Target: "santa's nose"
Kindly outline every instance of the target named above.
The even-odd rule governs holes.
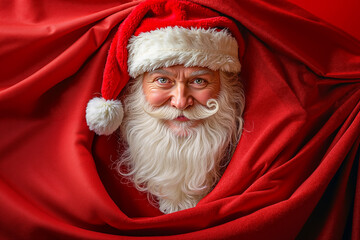
[[[193,99],[188,90],[187,87],[182,84],[179,84],[173,91],[171,99],[171,106],[172,106],[180,110],[183,110],[187,108],[193,104]]]

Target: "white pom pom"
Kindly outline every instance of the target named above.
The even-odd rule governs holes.
[[[119,100],[106,100],[103,98],[92,98],[88,103],[86,110],[86,120],[90,130],[94,131],[97,135],[109,135],[113,133],[120,125],[122,121],[124,115],[122,105]]]

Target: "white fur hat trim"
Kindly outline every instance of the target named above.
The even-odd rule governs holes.
[[[121,102],[118,100],[106,100],[103,98],[92,98],[88,103],[86,110],[86,120],[90,130],[94,131],[97,135],[109,135],[113,133],[120,125],[122,121],[124,114]]]
[[[241,66],[238,57],[238,45],[236,39],[226,30],[217,31],[213,29],[193,28],[189,29],[175,26],[163,28],[148,32],[144,32],[136,36],[131,37],[127,46],[129,54],[128,61],[128,71],[130,76],[134,78],[146,72],[152,71],[159,68],[177,65],[183,65],[187,67],[197,66],[202,67],[206,67],[212,70],[222,70],[228,72],[240,72]]]

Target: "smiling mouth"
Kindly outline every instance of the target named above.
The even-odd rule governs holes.
[[[188,118],[182,115],[180,116],[179,116],[176,118],[174,120],[182,122],[190,121]]]

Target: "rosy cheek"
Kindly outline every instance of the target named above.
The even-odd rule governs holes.
[[[193,93],[193,97],[197,100],[196,101],[203,105],[207,105],[206,104],[209,99],[216,98],[217,94],[217,92],[212,91],[208,91],[204,90],[206,91],[198,91]]]
[[[150,105],[157,107],[163,105],[167,100],[168,102],[169,97],[167,93],[163,91],[162,91],[154,90],[156,91],[151,91],[146,93],[146,99]]]

